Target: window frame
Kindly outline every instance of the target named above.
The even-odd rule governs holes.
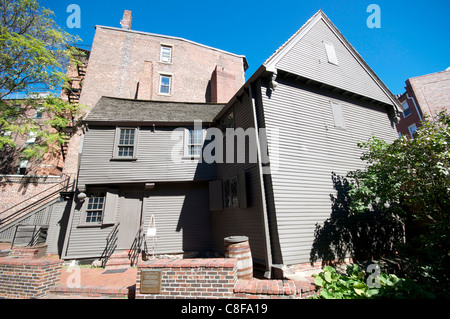
[[[16,175],[21,175],[26,175],[26,172],[28,168],[29,160],[25,158],[20,158],[18,164],[17,168]],[[24,170],[23,174],[21,174],[21,173],[20,169],[24,169]]]
[[[172,95],[172,92],[173,78],[172,74],[164,73],[160,73],[159,86],[158,93],[159,95],[170,96]],[[169,79],[169,83],[168,87],[167,85],[163,86],[166,87],[170,88],[168,93],[164,92],[161,91],[162,87],[163,87],[162,82],[163,78],[167,78]]]
[[[414,138],[414,133],[417,132],[418,128],[416,124],[417,123],[414,123],[408,126],[408,131],[411,138]],[[412,127],[415,127],[415,129],[413,133],[411,129]]]
[[[112,160],[136,160],[137,158],[137,147],[138,143],[139,127],[124,127],[120,126],[122,127],[116,127],[114,144]],[[122,145],[118,142],[120,142],[120,135],[122,130],[126,130],[127,129],[134,130],[134,135],[133,144],[126,144]],[[126,147],[126,146],[130,147],[131,145],[133,148],[133,155],[131,156],[119,156],[119,148],[122,147]]]
[[[204,145],[205,137],[206,130],[203,128],[199,130],[197,130],[194,128],[185,128],[184,133],[183,157],[185,159],[198,159],[202,157],[203,145]],[[190,132],[192,131],[201,131],[201,142],[199,143],[190,143]],[[196,155],[190,154],[190,146],[200,146],[200,154]]]
[[[403,114],[403,118],[406,118],[411,115],[412,112],[410,107],[409,106],[408,102],[405,100],[402,104],[405,108],[405,110],[401,113]],[[408,111],[410,112],[407,112]]]
[[[80,218],[79,227],[102,227],[103,225],[103,220],[105,216],[105,210],[107,198],[107,190],[105,189],[92,189],[87,192],[87,196],[84,200],[83,206],[81,212]],[[88,207],[90,199],[93,198],[93,195],[99,195],[99,194],[104,196],[98,196],[99,198],[103,197],[103,200],[101,214],[101,219],[94,222],[90,221],[88,222],[87,220],[89,211]],[[98,209],[90,209],[93,211],[101,211]]]
[[[165,44],[161,44],[160,49],[160,58],[159,62],[164,63],[170,64],[172,63],[173,55],[173,46],[171,45]],[[168,49],[169,51],[169,58],[167,62],[165,59],[163,53],[165,49]]]
[[[34,144],[36,141],[38,132],[36,131],[38,130],[30,130],[27,135],[27,137],[25,143],[26,144]]]
[[[224,209],[229,208],[239,208],[239,184],[238,177],[237,175],[233,175],[223,181],[223,198],[224,202],[223,207]],[[232,183],[234,183],[235,187],[234,186],[235,194],[233,194]]]

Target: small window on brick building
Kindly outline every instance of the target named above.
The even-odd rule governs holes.
[[[402,106],[406,109],[403,112],[403,116],[404,118],[408,117],[411,113],[411,111],[407,102],[408,101],[404,101],[402,104],[404,105]]]
[[[160,62],[169,63],[173,62],[172,61],[172,48],[171,46],[163,45],[161,46],[160,57]]]
[[[20,159],[19,162],[17,172],[18,175],[25,175],[26,173],[27,168],[28,164],[28,159]]]
[[[160,75],[160,81],[159,92],[160,94],[169,95],[171,94],[171,85],[172,79],[171,75]]]

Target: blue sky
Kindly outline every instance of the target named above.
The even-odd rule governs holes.
[[[132,29],[154,33],[180,37],[247,57],[249,68],[246,73],[247,78],[282,44],[308,20],[317,10],[322,9],[330,19],[394,94],[403,93],[406,79],[413,77],[445,70],[450,64],[450,0],[408,1],[348,1],[342,0],[324,1],[281,0],[275,1],[197,0],[171,1],[109,0],[41,0],[41,6],[51,9],[55,13],[57,23],[68,32],[80,36],[84,44],[92,45],[96,25],[119,27],[124,10],[131,10],[133,15]],[[371,13],[366,11],[369,4],[377,4],[380,8],[381,28],[368,28],[366,21]],[[66,12],[69,4],[77,4],[80,8],[81,28],[68,28],[66,22],[71,12]]]

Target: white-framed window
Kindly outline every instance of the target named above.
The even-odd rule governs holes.
[[[33,130],[29,131],[29,132],[27,136],[26,143],[27,144],[31,144],[35,143],[37,134],[37,131]]]
[[[136,152],[138,129],[134,127],[116,127],[116,134],[114,148],[114,154],[113,158],[118,159],[136,159]]]
[[[27,168],[29,161],[28,159],[19,159],[19,162],[17,172],[18,175],[25,175],[26,173]]]
[[[404,101],[402,104],[404,105],[402,106],[406,109],[403,112],[403,116],[404,118],[408,117],[411,113],[411,111],[407,102],[408,101]]]
[[[160,77],[159,93],[162,94],[166,95],[170,95],[171,93],[171,88],[172,76],[170,75],[165,74],[161,74]]]
[[[411,124],[413,125],[408,126],[408,130],[411,137],[414,138],[414,135],[417,130],[417,128],[416,124]]]
[[[333,64],[338,65],[338,61],[335,49],[333,44],[329,42],[325,41],[323,41],[325,48],[328,60],[328,62]]]
[[[197,129],[189,128],[185,130],[184,156],[184,157],[195,158],[200,158],[202,154],[202,150],[203,146],[205,131],[202,129]]]
[[[106,194],[103,192],[99,193],[90,193],[86,199],[86,208],[84,220],[84,224],[101,224],[104,212],[105,204],[105,200]]]
[[[160,62],[167,63],[171,63],[172,61],[172,46],[166,45],[161,45],[160,54]]]

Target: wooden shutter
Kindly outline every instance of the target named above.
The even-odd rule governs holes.
[[[218,211],[223,210],[223,205],[222,184],[222,180],[217,180],[209,182],[209,190],[210,210],[213,211]]]
[[[104,210],[104,214],[102,224],[114,224],[116,220],[116,214],[119,195],[119,190],[115,188],[109,188],[106,194],[106,200]]]
[[[345,123],[341,105],[338,103],[331,101],[331,104],[333,116],[334,117],[335,127],[345,128]]]
[[[238,176],[238,195],[239,207],[242,208],[247,208],[247,201],[246,182],[246,176],[245,171],[242,171]]]

